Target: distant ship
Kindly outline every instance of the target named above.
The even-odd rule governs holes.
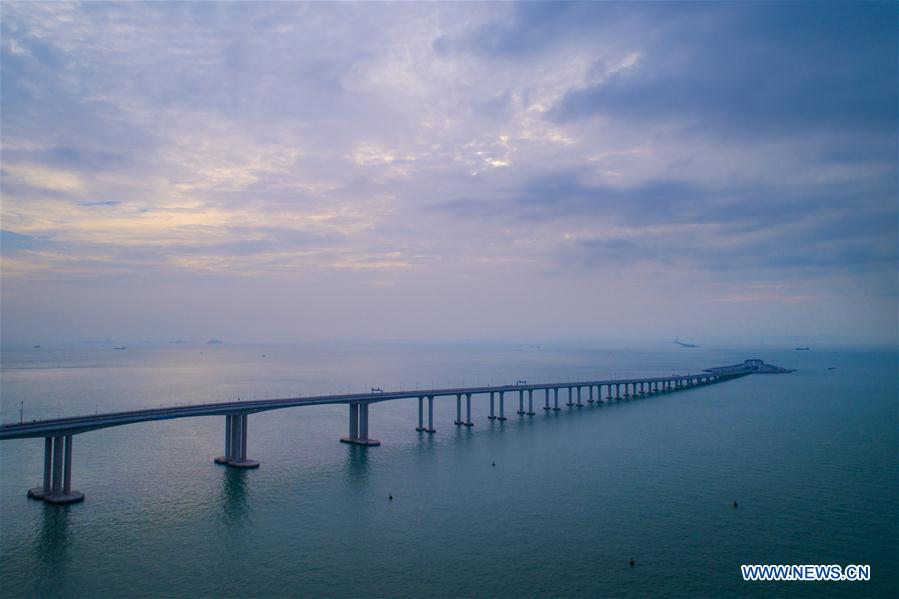
[[[797,347],[796,346],[795,351],[810,351],[810,347]]]
[[[119,347],[115,347],[112,349],[119,350],[123,350],[128,349],[124,346],[117,346]]]
[[[216,345],[224,343],[221,340],[217,339],[211,339],[207,341],[206,344],[212,345]]]
[[[699,347],[698,345],[690,343],[682,342],[676,337],[674,343],[682,347],[687,348],[695,348]]]
[[[33,346],[33,349],[40,349],[41,347],[41,345],[39,344],[37,344]]]

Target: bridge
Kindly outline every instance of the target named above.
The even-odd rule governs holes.
[[[293,407],[339,404],[348,404],[348,434],[340,442],[370,447],[380,445],[380,441],[369,436],[369,409],[372,404],[399,399],[418,399],[418,418],[416,432],[435,433],[434,398],[455,396],[456,401],[454,426],[474,426],[471,417],[471,396],[489,396],[489,420],[506,421],[506,394],[517,394],[518,403],[517,416],[534,417],[534,393],[543,396],[545,411],[560,411],[559,399],[560,391],[567,392],[566,406],[570,408],[604,403],[602,393],[606,391],[605,403],[654,395],[717,383],[755,373],[791,372],[766,365],[760,359],[752,359],[738,365],[706,370],[698,374],[677,375],[631,379],[529,384],[524,381],[511,385],[392,391],[373,389],[370,393],[346,394],[201,404],[147,409],[32,421],[0,426],[0,440],[44,437],[43,485],[28,490],[28,497],[59,505],[82,501],[85,495],[71,487],[74,436],[94,430],[143,422],[203,416],[224,416],[224,453],[212,461],[225,466],[236,468],[257,468],[260,462],[247,457],[249,414]],[[424,418],[424,401],[427,400],[427,422]],[[464,420],[462,406],[463,397],[465,401]]]

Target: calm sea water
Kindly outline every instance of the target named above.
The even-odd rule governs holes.
[[[396,401],[372,406],[370,430],[383,446],[365,449],[339,444],[347,422],[345,406],[297,408],[249,416],[249,455],[263,464],[257,471],[235,471],[211,463],[222,451],[224,418],[212,417],[139,424],[75,436],[73,486],[87,495],[85,503],[59,508],[26,499],[25,491],[41,480],[42,439],[0,442],[0,592],[4,597],[225,596],[419,597],[530,596],[895,596],[899,587],[897,455],[897,357],[895,350],[816,348],[807,353],[773,348],[683,349],[673,346],[608,348],[586,345],[386,345],[300,347],[173,346],[164,348],[3,350],[2,359],[2,420],[18,421],[21,401],[26,419],[168,404],[384,388],[659,375],[731,363],[756,355],[772,363],[800,370],[792,375],[756,376],[654,398],[519,417],[516,397],[509,402],[507,423],[489,423],[486,397],[473,398],[475,428],[454,427],[455,399],[437,400],[436,435],[416,434],[416,401]],[[871,564],[869,583],[745,583],[738,570],[742,563]]]

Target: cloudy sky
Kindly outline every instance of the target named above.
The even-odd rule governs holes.
[[[14,3],[2,3],[2,335],[4,344],[98,339],[296,341],[334,338],[393,339],[623,338],[704,340],[721,337],[895,341],[897,301],[897,7],[896,3],[584,4]]]

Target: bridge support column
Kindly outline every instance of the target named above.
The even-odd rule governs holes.
[[[550,406],[550,389],[546,387],[545,392],[545,404],[543,408],[544,410],[548,411],[551,409]]]
[[[589,385],[588,388],[588,398],[587,402],[590,404],[594,404],[594,400],[593,385]]]
[[[346,443],[353,444],[357,442],[359,438],[359,417],[360,405],[354,401],[348,404],[348,432],[347,436],[340,439],[341,443]]]
[[[436,432],[436,429],[434,427],[434,396],[428,396],[428,426],[425,432],[432,433]]]
[[[583,407],[582,398],[582,389],[579,385],[577,388],[577,392],[576,396],[577,400],[576,404],[578,408]]]
[[[520,390],[519,393],[519,408],[517,412],[518,415],[525,415],[526,413],[524,410],[524,390]]]
[[[616,389],[616,400],[620,401],[621,399],[620,384],[617,384],[615,385]]]
[[[471,393],[466,393],[466,420],[464,425],[469,427],[474,426],[474,424],[471,419]]]
[[[501,421],[505,421],[507,419],[504,415],[504,392],[500,390],[499,395],[499,416],[497,419]]]
[[[570,407],[574,405],[573,401],[572,400],[572,396],[573,392],[572,387],[568,387],[567,389],[568,395],[568,400],[566,404],[566,406]]]
[[[611,403],[612,398],[613,400],[612,389],[613,385],[609,384],[608,386],[607,384],[607,402]]]
[[[535,414],[534,410],[533,409],[533,389],[529,389],[531,390],[528,390],[528,408],[527,415],[530,416],[534,416]]]
[[[420,432],[424,432],[428,430],[424,427],[423,420],[423,400],[424,398],[420,396],[418,399],[418,426],[416,427],[416,431]]]
[[[559,406],[559,388],[554,388],[553,392],[554,398],[554,405],[552,409],[554,411],[560,411],[561,409]]]
[[[72,448],[72,435],[52,437],[52,471],[50,492],[42,497],[45,502],[56,505],[63,505],[84,501],[84,494],[71,489]]]
[[[490,407],[488,419],[491,420],[495,420],[496,418],[494,408],[494,392],[490,392]]]
[[[380,446],[380,440],[369,438],[369,402],[360,402],[358,405],[358,418],[359,434],[356,444],[364,446]]]
[[[237,448],[234,452],[235,458],[228,463],[229,466],[244,469],[259,468],[259,461],[247,459],[248,421],[248,414],[244,413],[233,416],[238,432],[236,436],[237,442]],[[232,451],[234,448],[234,441],[232,441]]]
[[[53,447],[53,437],[44,437],[44,452],[43,475],[42,486],[32,488],[28,490],[27,495],[28,497],[39,500],[50,494],[51,486]]]
[[[456,399],[456,419],[454,422],[455,425],[460,426],[464,424],[462,420],[461,413],[461,394],[457,394]]]
[[[231,458],[231,454],[233,417],[229,415],[225,415],[225,425],[224,454],[214,459],[214,463],[222,465],[227,465]]]

